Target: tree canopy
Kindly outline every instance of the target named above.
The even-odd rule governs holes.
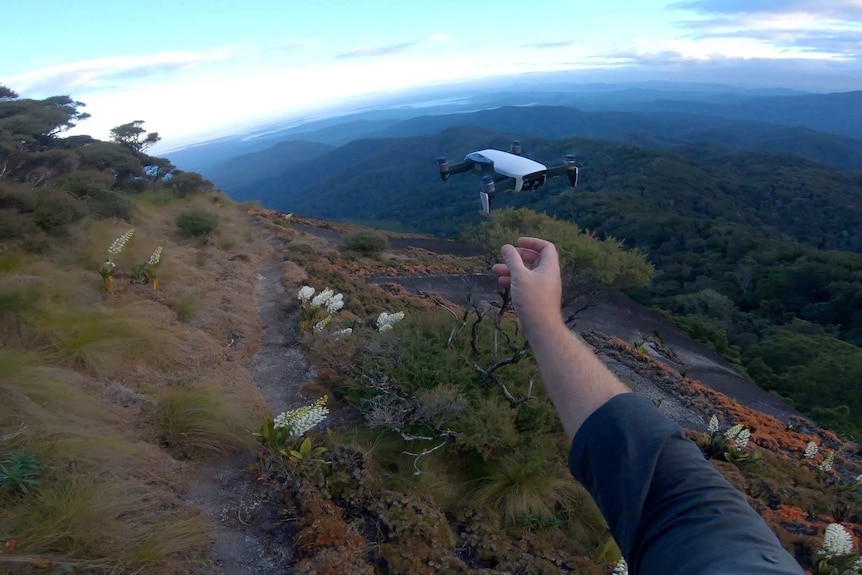
[[[141,120],[137,120],[115,127],[111,131],[111,140],[115,143],[125,146],[137,153],[142,153],[151,146],[156,143],[161,139],[157,132],[149,132],[143,127],[145,122]]]

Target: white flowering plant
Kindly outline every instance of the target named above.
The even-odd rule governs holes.
[[[333,316],[345,306],[343,294],[334,292],[331,288],[327,288],[317,293],[314,287],[305,285],[299,291],[297,297],[302,307],[300,327],[304,331],[311,330],[316,333],[320,332],[333,320]]]
[[[157,273],[158,267],[161,262],[163,251],[163,246],[158,246],[153,252],[145,265],[145,269],[147,273],[152,280],[154,290],[158,290],[160,285]]]
[[[281,413],[273,418],[265,418],[260,433],[256,434],[262,441],[266,447],[278,450],[283,450],[297,440],[302,438],[310,431],[325,420],[330,411],[326,405],[328,396],[322,396],[311,404]]]
[[[626,561],[624,558],[620,558],[616,564],[613,571],[613,575],[629,575],[628,566]]]
[[[815,554],[813,575],[862,575],[862,557],[853,550],[853,539],[849,532],[839,523],[832,523],[826,527],[820,551]]]
[[[152,281],[154,290],[158,290],[160,286],[158,275],[158,267],[161,262],[163,253],[163,246],[158,246],[150,256],[147,261],[136,267],[133,274],[133,282],[142,283],[148,283]]]
[[[722,459],[736,464],[757,463],[763,456],[758,451],[747,450],[751,437],[751,431],[741,424],[736,424],[722,432],[720,423],[716,414],[712,414],[707,425],[707,443],[704,454],[710,459]]]
[[[104,289],[107,294],[114,294],[113,284],[114,274],[116,270],[116,265],[114,261],[114,257],[120,254],[134,234],[135,230],[131,228],[113,241],[107,250],[107,256],[100,269],[99,272],[103,280]]]
[[[397,323],[404,319],[405,315],[402,311],[393,313],[383,312],[378,316],[376,323],[378,331],[382,333],[388,331],[392,330]]]

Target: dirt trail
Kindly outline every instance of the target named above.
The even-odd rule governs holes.
[[[226,461],[212,461],[202,467],[187,499],[188,503],[196,506],[207,515],[215,526],[215,540],[211,553],[215,565],[211,572],[229,575],[281,575],[289,572],[287,567],[293,558],[293,542],[282,540],[284,532],[272,494],[249,470],[257,457],[253,452],[243,456]],[[262,343],[252,363],[253,378],[273,415],[305,403],[299,392],[302,385],[317,376],[295,345],[297,336],[296,311],[291,311],[282,278],[282,260],[277,257],[257,271],[256,278],[256,294],[258,311],[264,331]]]

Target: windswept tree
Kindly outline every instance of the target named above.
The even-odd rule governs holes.
[[[145,122],[140,120],[136,120],[116,127],[111,130],[111,140],[116,143],[127,147],[137,153],[142,153],[151,146],[156,143],[161,139],[157,132],[149,132],[143,127]]]
[[[16,99],[20,96],[13,90],[4,85],[0,84],[0,101]]]
[[[36,149],[53,148],[56,144],[58,135],[70,129],[91,116],[80,110],[86,105],[67,96],[56,96],[40,100],[14,98],[10,96],[0,99],[0,130],[10,139],[18,143],[24,142],[28,147],[36,143]],[[8,92],[15,93],[7,88]]]

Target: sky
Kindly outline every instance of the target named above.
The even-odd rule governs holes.
[[[86,104],[91,116],[77,130],[105,139],[111,127],[134,120],[144,120],[148,128],[159,132],[167,146],[231,133],[272,119],[323,108],[342,99],[364,94],[391,94],[406,88],[533,72],[582,71],[584,79],[718,81],[745,87],[785,87],[820,92],[862,89],[862,0],[601,0],[587,3],[562,0],[498,1],[332,0],[317,2],[286,0],[78,0],[4,1],[0,43],[0,82],[33,99],[65,93]]]

